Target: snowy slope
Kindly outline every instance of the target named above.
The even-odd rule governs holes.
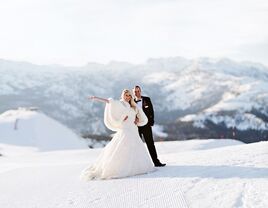
[[[40,112],[22,108],[15,110],[10,110],[5,112],[0,115],[0,143],[10,144],[9,145],[25,146],[32,147],[29,149],[34,149],[42,151],[55,150],[66,149],[83,148],[87,147],[86,143],[78,136],[72,131],[53,119]],[[0,152],[3,153],[0,148]]]
[[[84,150],[71,150],[48,152],[34,152],[18,156],[11,154],[5,157],[0,157],[0,207],[11,208],[31,208],[36,207],[41,208],[94,207],[109,207],[113,208],[138,207],[144,208],[155,207],[163,207],[174,208],[181,207],[230,208],[243,207],[268,208],[268,142],[245,144],[232,140],[220,140],[196,140],[177,142],[162,142],[156,144],[161,161],[168,163],[166,167],[160,168],[153,173],[120,179],[99,181],[84,182],[79,180],[79,175],[84,168],[95,161],[102,149]]]

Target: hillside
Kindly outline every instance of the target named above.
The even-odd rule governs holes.
[[[83,148],[87,148],[86,142],[72,131],[57,121],[48,117],[48,116],[36,110],[23,109],[11,110],[7,111],[0,115],[0,143],[9,145],[20,146],[24,146],[33,149],[37,151],[48,151],[66,149]]]

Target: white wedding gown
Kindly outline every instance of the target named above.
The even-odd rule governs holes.
[[[105,125],[110,129],[117,132],[112,139],[102,151],[96,162],[91,166],[85,169],[81,174],[81,178],[85,180],[118,178],[147,173],[155,170],[154,165],[147,149],[141,139],[138,133],[138,127],[134,123],[137,112],[139,120],[138,126],[142,126],[146,124],[148,120],[142,109],[137,106],[135,111],[127,102],[109,99],[109,103],[105,106],[104,119]],[[126,116],[128,116],[127,120],[123,121]]]

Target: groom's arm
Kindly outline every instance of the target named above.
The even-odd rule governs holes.
[[[150,125],[153,126],[154,124],[154,109],[150,98],[148,96],[148,104],[150,111],[150,122],[151,120]]]

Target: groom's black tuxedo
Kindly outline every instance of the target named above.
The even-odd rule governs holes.
[[[154,111],[153,106],[149,97],[142,96],[142,108],[144,112],[148,119],[148,121],[147,125],[152,126],[154,125]]]
[[[149,97],[141,96],[142,100],[142,109],[147,117],[148,119],[148,123],[144,126],[138,127],[140,137],[142,138],[142,136],[143,136],[152,159],[155,165],[160,164],[160,162],[158,159],[157,154],[154,143],[153,139],[152,128],[153,124],[154,126],[154,111],[152,103]],[[136,103],[140,101],[136,100],[135,100]]]

